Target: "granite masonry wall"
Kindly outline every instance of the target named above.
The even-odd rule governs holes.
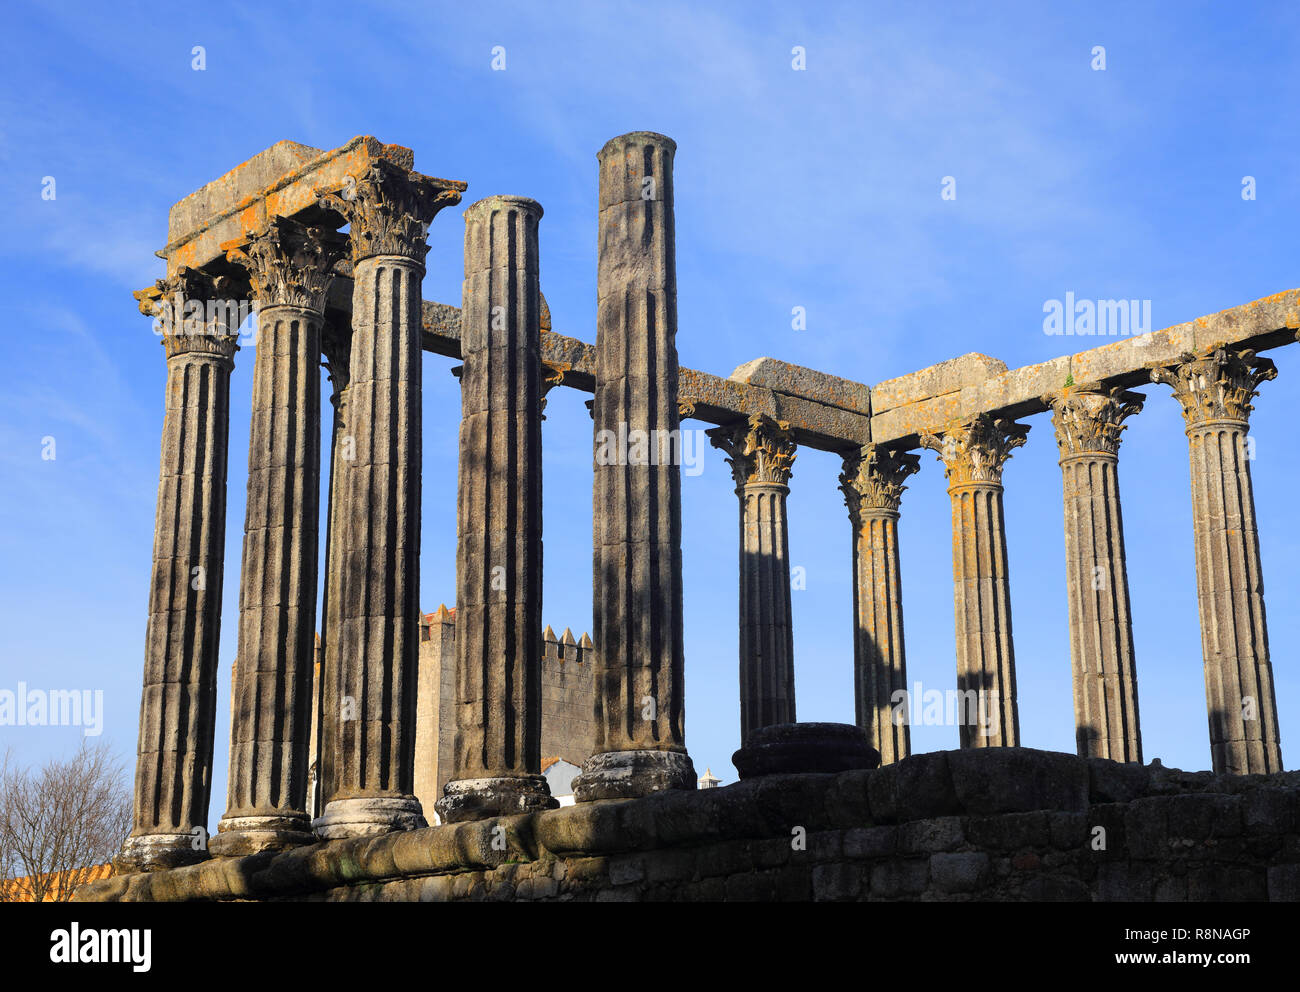
[[[770,776],[697,792],[665,792],[641,799],[598,801],[550,811],[323,843],[281,854],[267,853],[88,883],[75,896],[80,901],[481,901],[801,901],[805,900],[1294,901],[1300,898],[1300,772],[1225,777],[1023,748],[992,748],[919,754],[872,771]]]
[[[455,611],[444,606],[423,616],[421,624],[416,739],[416,795],[429,812],[452,776],[453,760],[455,685]],[[585,633],[577,640],[568,628],[558,637],[548,625],[542,636],[542,704],[541,751],[543,758],[558,757],[578,766],[593,752],[595,727],[592,722],[594,692],[592,639]]]

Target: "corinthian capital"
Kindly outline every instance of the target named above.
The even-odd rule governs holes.
[[[902,494],[907,487],[903,481],[920,469],[920,457],[915,454],[883,449],[874,444],[867,444],[859,451],[845,455],[839,481],[851,519],[856,521],[862,509],[882,509],[898,511]]]
[[[765,484],[787,485],[791,474],[797,446],[788,422],[775,420],[765,414],[755,414],[742,423],[714,428],[706,432],[712,444],[728,455],[727,462],[731,466],[737,493],[741,493],[746,485]]]
[[[1142,410],[1145,396],[1127,391],[1120,387],[1068,387],[1062,391],[1041,398],[1051,408],[1056,437],[1061,457],[1089,453],[1117,454],[1125,425],[1122,421]]]
[[[168,358],[183,354],[213,354],[231,360],[236,350],[238,329],[247,313],[234,296],[232,281],[228,276],[210,274],[199,269],[182,266],[165,279],[157,281],[154,286],[132,293],[142,314],[154,317],[154,331],[160,335]]]
[[[1232,420],[1247,422],[1254,406],[1249,401],[1258,394],[1256,387],[1262,382],[1277,377],[1277,369],[1271,360],[1258,357],[1253,350],[1221,346],[1210,348],[1198,354],[1184,353],[1177,364],[1151,369],[1151,381],[1170,385],[1181,407],[1188,428],[1214,420]]]
[[[972,483],[1000,483],[1004,465],[1012,450],[1025,444],[1029,426],[982,413],[973,420],[936,433],[925,433],[919,439],[923,447],[937,452],[943,464],[950,487]]]
[[[384,160],[378,160],[360,177],[349,176],[347,181],[336,188],[316,191],[320,203],[344,217],[349,224],[354,263],[376,255],[395,255],[408,257],[422,263],[429,248],[425,240],[429,225],[441,209],[457,204],[467,186],[466,182],[438,179],[408,171]]]
[[[289,218],[274,217],[259,231],[249,233],[245,238],[223,244],[227,260],[247,271],[259,306],[296,306],[319,312],[323,311],[328,290],[335,273],[335,266],[347,251],[347,237],[327,227],[310,227]]]

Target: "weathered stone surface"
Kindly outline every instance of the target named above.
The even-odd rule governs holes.
[[[679,430],[675,248],[672,171],[675,142],[659,134],[637,131],[608,141],[599,154],[600,190],[596,393],[593,407],[596,453],[594,473],[593,637],[599,674],[596,701],[596,751],[573,784],[578,801],[637,796],[664,788],[693,788],[695,776],[684,742],[684,667],[681,558],[681,487],[679,459],[662,457],[663,447],[652,443],[658,457],[635,457],[635,448],[609,453],[616,440],[643,431],[647,439],[669,439]]]
[[[971,892],[981,887],[989,872],[989,856],[982,852],[968,852],[966,853],[936,853],[931,856],[929,870],[931,879],[935,886],[944,892],[952,893]]]
[[[206,857],[206,829],[211,780],[224,554],[230,375],[237,341],[228,310],[215,325],[192,328],[165,324],[163,342],[167,356],[166,409],[164,417],[131,834],[116,861],[118,872],[165,868]],[[186,269],[156,288],[160,296],[205,302],[226,297],[226,285],[194,270]],[[153,312],[155,304],[139,297],[142,311]]]
[[[557,806],[541,773],[542,555],[542,493],[539,246],[540,204],[523,197],[497,196],[476,202],[465,211],[465,274],[462,331],[460,457],[458,477],[455,772],[436,808],[443,819],[450,821]]]
[[[868,445],[845,456],[840,481],[853,530],[854,612],[855,620],[854,673],[856,721],[886,763],[902,759],[910,753],[909,715],[905,703],[900,709],[898,693],[907,693],[898,530],[899,509],[904,480],[919,470],[919,457]]]
[[[227,247],[227,258],[248,272],[259,308],[249,448],[248,493],[241,575],[239,642],[232,689],[232,727],[227,810],[210,845],[213,853],[228,856],[312,841],[306,789],[315,653],[320,453],[320,365],[324,301],[334,267],[346,250],[348,239],[327,228],[313,228],[278,217],[261,230]]]
[[[1067,593],[1078,754],[1135,763],[1142,761],[1138,697],[1117,468],[1123,420],[1141,411],[1144,397],[1118,388],[1069,388],[1043,397],[1052,408],[1063,478]]]
[[[796,448],[788,423],[775,421],[761,414],[739,424],[707,431],[713,445],[727,454],[740,502],[739,623],[741,740],[748,741],[753,730],[777,724],[790,724],[796,720],[790,570],[786,505]]]
[[[837,773],[855,769],[868,769],[876,767],[880,761],[879,753],[871,746],[864,732],[855,725],[810,722],[769,725],[761,727],[750,734],[744,746],[735,753],[732,760],[742,779],[793,773]]]
[[[729,378],[736,381],[762,386],[778,392],[798,396],[833,407],[841,407],[866,416],[871,415],[871,392],[865,385],[767,357],[760,357],[737,367]]]
[[[964,751],[946,753],[954,790],[964,810],[973,814],[983,815],[1050,809],[1071,812],[1087,810],[1089,799],[1089,777],[1087,764],[1058,753],[1026,748],[998,749],[990,755],[977,755]]]
[[[421,417],[420,293],[427,226],[443,207],[457,203],[464,184],[428,179],[379,160],[343,196],[331,192],[320,199],[350,223],[354,276],[354,298],[348,393],[349,434],[355,441],[355,458],[344,461],[331,498],[346,500],[347,512],[330,538],[338,543],[337,628],[326,633],[321,716],[324,811],[314,826],[323,837],[372,832],[388,818],[393,830],[422,825],[424,815],[413,793],[414,723],[419,640],[419,585]]]
[[[1024,445],[1029,427],[982,415],[969,422],[951,425],[940,433],[923,435],[921,446],[937,451],[944,465],[952,508],[952,547],[957,656],[957,688],[963,702],[958,734],[963,747],[1018,746],[1019,734],[1009,582],[1001,482],[1003,466],[1014,448]]]
[[[962,389],[979,385],[1007,371],[1006,363],[985,355],[970,353],[900,377],[880,382],[871,388],[872,407],[876,415],[922,400],[958,392]]]
[[[1151,370],[1152,381],[1170,385],[1183,411],[1189,446],[1197,583],[1213,771],[1234,774],[1281,771],[1280,742],[1263,596],[1264,587],[1250,471],[1249,418],[1259,383],[1277,377],[1275,365],[1248,349],[1210,348],[1201,353],[1184,355],[1178,364]]]
[[[78,891],[77,899],[107,901],[234,899],[351,901],[527,899],[673,901],[853,899],[1105,900],[1292,899],[1300,850],[1293,817],[1300,785],[1281,775],[1213,779],[1208,790],[1200,778],[1148,775],[1146,789],[1126,802],[1086,805],[1089,767],[1115,763],[1050,752],[986,749],[918,755],[868,773],[775,776],[711,790],[663,792],[658,795],[332,842],[93,883]],[[921,815],[894,826],[843,826],[821,812],[849,778],[899,780],[908,768],[914,783],[958,782],[961,796],[935,796],[920,805],[951,804],[946,813]],[[1096,847],[1097,827],[1104,827],[1105,846]],[[1250,816],[1252,797],[1264,797]]]

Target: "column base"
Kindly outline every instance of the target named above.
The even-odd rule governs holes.
[[[809,722],[772,725],[754,730],[732,759],[741,779],[777,774],[800,773],[838,773],[849,770],[877,768],[880,763],[880,753],[872,746],[865,732],[857,726],[837,723]]]
[[[218,833],[209,840],[209,851],[215,857],[238,857],[269,851],[280,851],[317,842],[318,838],[313,834],[309,817],[304,813],[296,816],[270,815],[226,816],[218,823]]]
[[[669,789],[694,790],[697,786],[696,775],[692,760],[685,751],[639,749],[596,753],[584,761],[581,774],[573,779],[575,802],[586,802],[605,799],[638,798]]]
[[[444,786],[444,795],[435,804],[435,808],[443,823],[470,821],[496,816],[520,814],[558,808],[559,802],[551,797],[546,779],[540,775],[455,779]]]
[[[332,800],[326,805],[322,816],[312,821],[312,828],[319,839],[328,840],[375,835],[424,828],[427,824],[419,800],[412,796],[395,797],[362,797]]]
[[[130,874],[171,869],[200,862],[209,859],[209,853],[204,836],[204,846],[196,850],[194,846],[199,837],[192,833],[153,833],[128,836],[119,854],[112,859],[115,874]]]

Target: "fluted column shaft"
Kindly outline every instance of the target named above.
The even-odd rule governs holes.
[[[757,414],[743,424],[718,428],[707,432],[713,444],[728,453],[740,506],[739,577],[739,669],[742,745],[757,728],[796,722],[787,509],[788,485],[796,448],[788,423]]]
[[[320,471],[320,360],[324,302],[335,264],[346,249],[346,237],[278,217],[242,243],[226,246],[229,260],[247,269],[259,307],[249,447],[248,495],[241,575],[239,644],[233,694],[228,806],[212,844],[213,854],[236,856],[312,842],[306,801],[315,645]]]
[[[1141,410],[1143,397],[1117,388],[1105,389],[1071,389],[1043,398],[1052,408],[1062,470],[1067,593],[1077,751],[1081,755],[1134,763],[1142,760],[1137,685],[1117,467],[1122,421]]]
[[[1248,350],[1211,348],[1199,354],[1186,354],[1178,365],[1152,371],[1152,380],[1170,385],[1183,408],[1189,451],[1198,596],[1213,770],[1222,774],[1270,773],[1281,770],[1280,741],[1263,595],[1264,588],[1247,445],[1250,415],[1257,385],[1278,375],[1272,362]]]
[[[948,480],[952,511],[952,538],[958,691],[962,702],[959,708],[959,735],[961,747],[1018,746],[1019,738],[1014,655],[1001,479],[1002,469],[1012,449],[1024,444],[1028,427],[983,415],[970,422],[921,439],[923,446],[940,452]]]
[[[465,211],[465,278],[461,328],[462,367],[458,513],[454,771],[437,808],[444,821],[455,821],[555,807],[541,773],[542,547],[541,361],[538,232],[542,206],[527,198],[498,196],[479,201]]]
[[[898,537],[899,508],[905,479],[920,469],[917,455],[883,451],[870,444],[861,451],[846,457],[840,480],[853,530],[854,676],[856,722],[880,754],[882,764],[900,760],[910,754],[910,732]]]
[[[321,734],[330,747],[320,757],[333,765],[323,777],[327,789],[324,810],[314,827],[324,838],[355,836],[423,826],[426,820],[413,791],[416,684],[419,642],[419,560],[421,471],[421,286],[427,226],[442,206],[457,203],[464,184],[433,180],[380,161],[343,194],[322,194],[322,203],[350,222],[354,284],[347,409],[354,458],[340,460],[333,499],[342,503],[331,540],[337,542],[339,575],[330,607],[338,626],[327,635]]]
[[[341,628],[340,609],[340,585],[342,578],[341,543],[335,538],[341,531],[347,508],[341,496],[342,488],[341,476],[343,463],[355,460],[355,439],[351,432],[348,404],[349,363],[351,343],[351,323],[345,326],[326,325],[323,331],[322,348],[332,387],[330,399],[333,409],[330,452],[330,477],[327,495],[325,557],[326,572],[322,590],[321,617],[321,669],[314,689],[317,700],[317,741],[316,798],[311,813],[314,821],[323,811],[325,796],[334,794],[333,775],[337,764],[331,756],[338,753],[340,721],[321,718],[328,708],[339,704],[328,673],[331,659],[337,662],[337,651],[330,651],[329,644]]]
[[[141,311],[153,314],[156,296],[163,296],[163,342],[167,357],[166,408],[164,417],[135,782],[132,830],[116,862],[120,871],[154,870],[207,858],[207,818],[211,783],[224,554],[229,412],[229,380],[237,344],[237,324],[223,319],[196,327],[180,326],[184,302],[206,303],[224,294],[221,282],[184,268],[141,301]],[[183,300],[180,311],[172,303]]]
[[[593,415],[595,427],[593,597],[593,630],[597,658],[596,750],[575,783],[577,800],[631,797],[664,788],[693,788],[695,776],[685,749],[684,722],[680,474],[679,431],[675,247],[672,172],[675,143],[661,135],[640,131],[610,140],[599,153],[600,191],[596,376]]]

